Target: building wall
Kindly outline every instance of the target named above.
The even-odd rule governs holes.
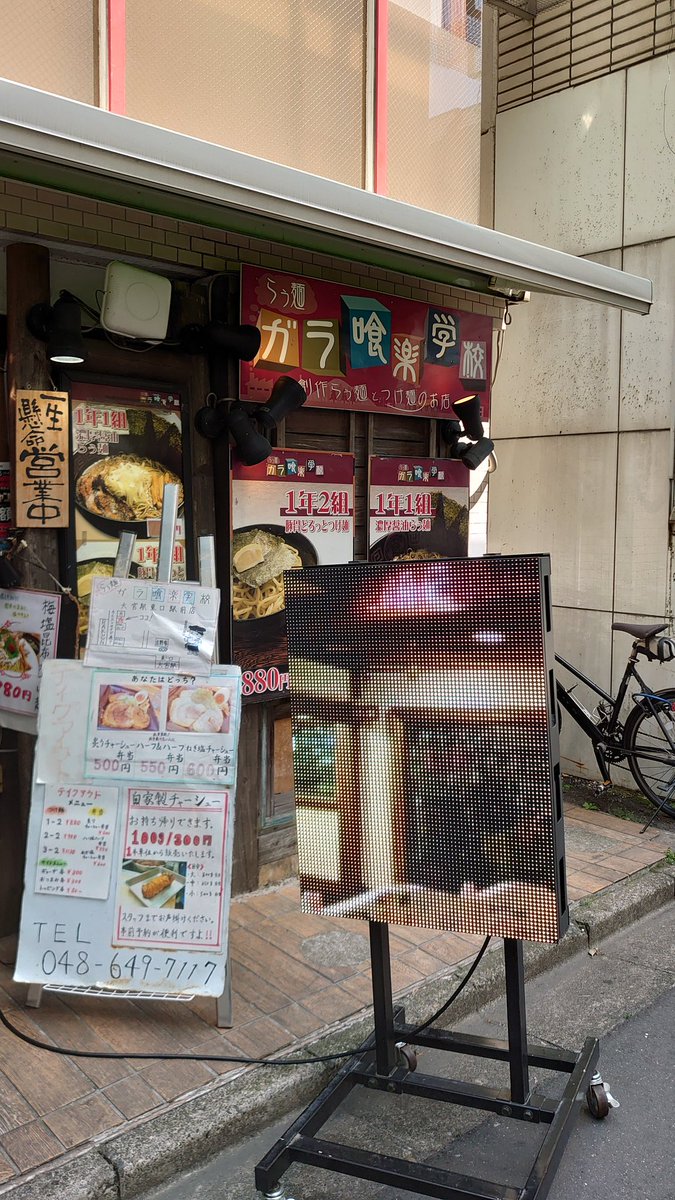
[[[375,21],[375,0],[257,0],[125,0],[124,4],[101,5],[98,0],[53,0],[49,6],[36,0],[0,0],[0,76],[94,105],[157,126],[358,187],[370,187],[405,202],[473,222],[478,220],[480,183],[481,25],[480,0],[387,0],[385,21]],[[107,10],[115,32],[98,16]]]
[[[672,505],[673,451],[675,269],[675,53],[671,52],[554,92],[497,113],[494,225],[500,229],[653,279],[654,305],[649,317],[635,316],[590,303],[538,296],[515,312],[506,336],[494,394],[493,426],[500,466],[490,482],[488,544],[492,552],[548,551],[552,554],[557,649],[606,687],[618,684],[631,642],[627,634],[611,632],[611,621],[659,621],[672,619],[672,566],[669,520]],[[580,774],[597,774],[587,739],[566,719],[562,744],[565,769]],[[653,686],[670,685],[673,673],[661,666],[647,671]],[[630,786],[630,779],[618,772],[618,781]]]

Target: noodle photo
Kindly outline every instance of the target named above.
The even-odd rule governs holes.
[[[304,565],[298,550],[283,539],[264,529],[258,528],[247,531],[236,532],[233,541],[232,595],[233,621],[240,622],[259,619],[281,613],[285,608],[285,595],[283,571],[300,568]]]

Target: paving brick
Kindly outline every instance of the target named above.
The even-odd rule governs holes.
[[[7,1156],[0,1150],[0,1185],[6,1182],[16,1176],[18,1169],[15,1165],[11,1163]]]
[[[228,1031],[228,1040],[242,1056],[259,1058],[268,1056],[287,1046],[292,1042],[292,1038],[286,1029],[274,1019],[270,1017],[262,1017],[255,1021]]]
[[[4,1135],[1,1140],[2,1148],[21,1173],[25,1172],[61,1155],[64,1151],[64,1146],[47,1127],[42,1121],[37,1120],[29,1123]]]
[[[111,1104],[109,1100],[100,1094],[96,1094],[81,1101],[61,1107],[45,1117],[45,1124],[68,1150],[123,1123],[125,1118],[121,1112]]]
[[[332,986],[304,999],[304,1006],[317,1016],[321,1017],[326,1024],[332,1024],[344,1017],[358,1011],[362,1007],[357,998],[343,987]]]
[[[0,1135],[29,1122],[37,1118],[37,1113],[24,1098],[18,1088],[14,1086],[4,1073],[0,1070]]]
[[[196,1090],[214,1079],[215,1075],[207,1066],[200,1062],[168,1061],[159,1061],[143,1069],[139,1076],[166,1101],[172,1100],[184,1093]]]
[[[131,1119],[143,1114],[165,1102],[160,1095],[147,1081],[141,1074],[137,1073],[104,1089],[103,1094],[123,1115],[127,1119]]]

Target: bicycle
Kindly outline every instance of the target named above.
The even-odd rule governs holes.
[[[556,654],[556,661],[600,697],[595,712],[591,713],[574,693],[577,683],[567,688],[557,678],[556,689],[559,703],[591,740],[605,789],[611,785],[610,766],[624,764],[622,769],[629,769],[639,789],[658,808],[644,828],[662,811],[675,818],[675,687],[653,692],[640,676],[636,663],[641,655],[649,661],[667,662],[675,659],[675,641],[668,637],[657,637],[667,628],[667,624],[649,625],[614,623],[611,630],[624,632],[635,638],[616,697],[612,696],[577,668]],[[619,717],[632,679],[640,689],[633,694],[633,706],[623,724]]]

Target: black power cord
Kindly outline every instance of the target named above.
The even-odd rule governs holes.
[[[155,1052],[101,1052],[53,1046],[24,1033],[9,1021],[4,1011],[0,1008],[0,1021],[12,1034],[32,1047],[49,1052],[76,1058],[176,1061],[227,1062],[246,1065],[282,1066],[310,1065],[354,1057],[370,1048],[364,1045],[344,1051],[302,1058],[286,1058],[268,1059],[237,1056],[182,1053],[159,1054]],[[409,1036],[416,1034],[427,1028],[447,1010],[468,983],[478,966],[491,939],[487,937],[465,976],[445,1004],[425,1022],[415,1028]]]

